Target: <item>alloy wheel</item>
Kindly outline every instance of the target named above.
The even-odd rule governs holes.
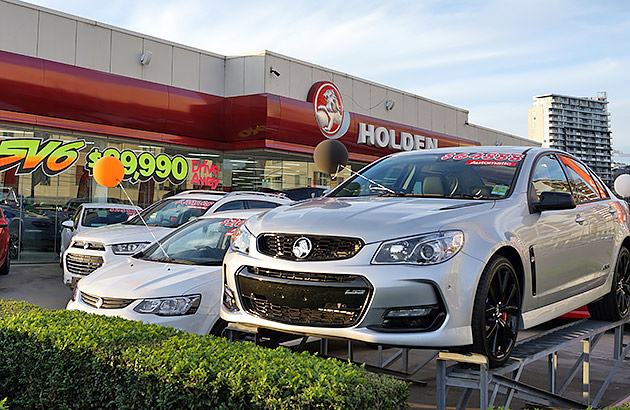
[[[518,281],[515,273],[512,267],[508,264],[501,264],[497,269],[492,277],[487,293],[485,305],[485,335],[488,354],[498,361],[503,360],[511,351],[516,341],[520,312],[520,294]]]

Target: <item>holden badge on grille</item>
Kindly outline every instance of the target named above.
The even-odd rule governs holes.
[[[98,310],[99,309],[102,307],[103,303],[104,302],[102,298],[98,298],[96,302],[95,301],[95,306]]]
[[[296,258],[302,259],[306,258],[310,253],[312,249],[312,243],[308,238],[304,237],[300,237],[294,242],[292,251]]]

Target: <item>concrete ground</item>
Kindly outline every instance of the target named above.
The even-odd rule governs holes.
[[[61,268],[56,264],[32,264],[12,265],[10,274],[0,277],[0,299],[11,300],[23,300],[47,309],[64,309],[71,295],[71,289],[63,284]],[[410,409],[430,409],[436,406],[436,368],[434,359],[408,379],[412,382],[409,403]],[[603,338],[592,354],[591,371],[591,397],[595,396],[615,363],[612,357],[613,337],[610,331]],[[630,360],[625,360],[614,379],[601,400],[600,407],[615,404],[630,395]],[[526,367],[521,381],[544,389],[547,385],[547,360],[540,360]],[[573,348],[559,353],[558,384],[562,382],[573,364],[581,354],[582,344],[577,344]],[[374,365],[378,363],[377,348],[361,343],[353,343],[354,361]],[[582,375],[580,370],[567,389],[567,397],[582,401]],[[337,341],[329,341],[328,354],[343,359],[348,359],[347,342]],[[431,355],[433,351],[415,349],[410,351],[408,370],[413,369]],[[447,396],[447,408],[451,409],[455,408],[462,390],[450,389]],[[567,322],[559,320],[543,327],[521,332],[520,339]],[[544,408],[540,405],[532,405],[520,400],[514,399],[509,407],[514,410],[528,408]],[[479,409],[478,394],[473,394],[469,402],[469,409]],[[400,357],[387,368],[396,371],[403,371]],[[384,349],[383,356],[385,361],[400,349]],[[313,342],[307,347],[311,350],[318,350],[319,342]],[[502,405],[504,401],[496,401],[495,406]],[[630,335],[626,334],[626,340]]]

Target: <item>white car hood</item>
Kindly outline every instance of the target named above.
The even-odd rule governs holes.
[[[174,228],[150,226],[127,225],[121,224],[116,224],[95,228],[78,234],[72,238],[76,241],[85,241],[96,242],[108,245],[121,243],[142,242],[152,242],[163,237],[174,230]]]
[[[436,231],[446,224],[477,216],[492,209],[496,202],[492,200],[469,200],[463,199],[379,197],[343,198],[331,198],[323,197],[275,209],[260,216],[250,218],[247,223],[248,229],[256,236],[262,233],[282,233],[343,236],[359,237],[368,243],[414,235],[419,233]]]
[[[124,298],[133,299],[144,298],[178,296],[185,295],[191,290],[221,279],[221,266],[188,265],[148,261],[129,257],[124,260],[104,267],[87,276],[79,282],[79,291],[101,297]]]

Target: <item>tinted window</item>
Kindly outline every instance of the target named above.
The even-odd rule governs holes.
[[[560,159],[566,167],[571,186],[576,203],[588,202],[601,199],[603,192],[601,188],[595,181],[584,165],[566,156],[560,155]]]
[[[216,212],[232,210],[240,210],[245,209],[245,206],[243,201],[233,201],[225,204],[219,207],[216,211]]]
[[[405,196],[478,199],[500,199],[507,196],[514,182],[516,173],[523,158],[523,154],[466,152],[446,154],[426,153],[407,154],[385,158],[366,169],[361,176],[354,176],[329,195],[333,197],[364,196]]]
[[[532,179],[533,186],[536,194],[536,199],[540,201],[540,194],[545,191],[562,192],[571,193],[568,182],[560,164],[555,155],[550,154],[541,157],[538,161],[535,168]]]
[[[265,201],[249,200],[247,202],[250,209],[253,208],[274,208],[278,206],[279,206],[279,204]]]

